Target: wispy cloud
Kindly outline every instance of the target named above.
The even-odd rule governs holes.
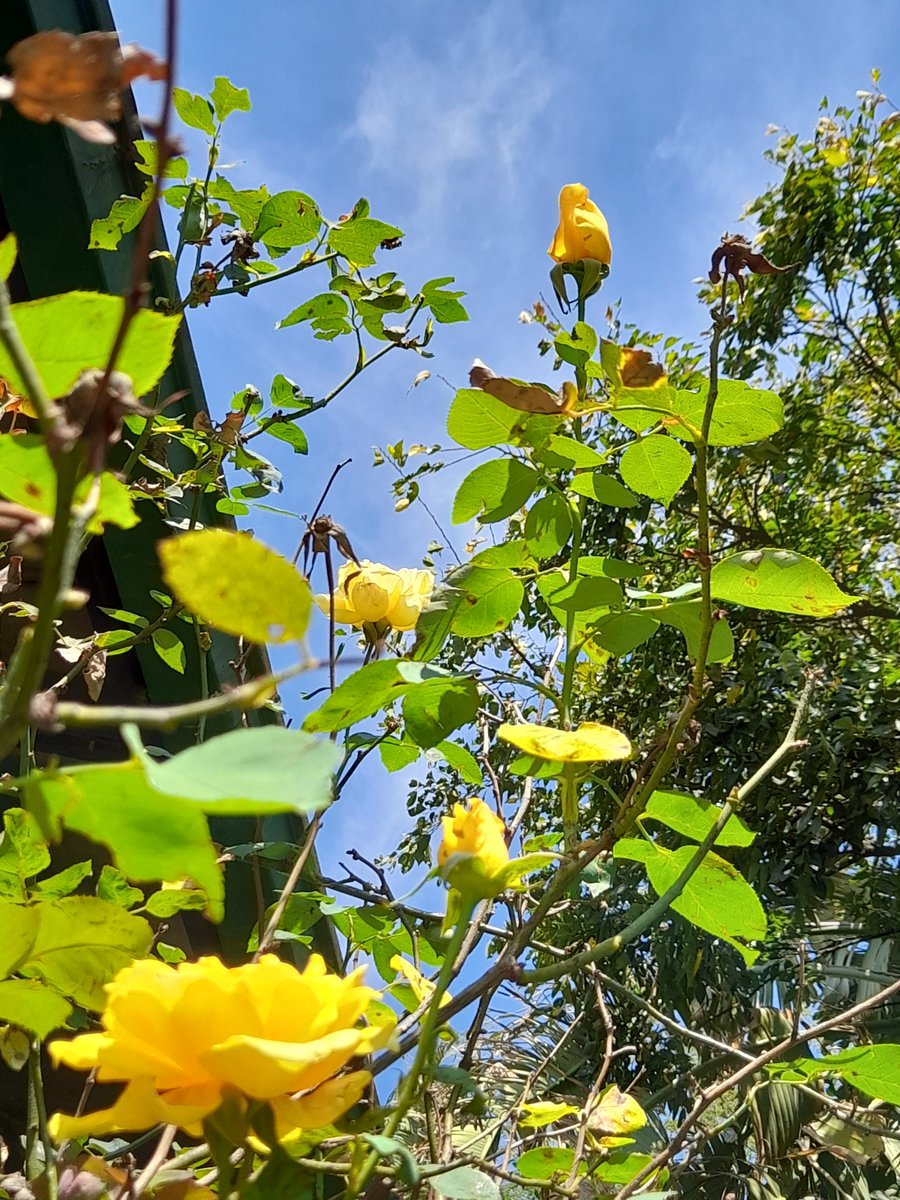
[[[473,17],[456,24],[428,44],[400,35],[381,45],[360,92],[351,136],[364,141],[371,168],[397,181],[403,189],[414,188],[412,211],[442,209],[464,178],[469,200],[473,187],[509,189],[533,153],[532,131],[555,90],[550,68],[540,55],[541,40],[525,17],[510,21],[507,5],[494,1]]]

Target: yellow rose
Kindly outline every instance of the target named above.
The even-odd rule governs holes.
[[[50,1120],[51,1135],[58,1140],[81,1136],[144,1130],[160,1123],[178,1125],[193,1136],[201,1135],[202,1121],[234,1094],[270,1104],[280,1139],[299,1128],[318,1128],[334,1121],[358,1101],[371,1078],[364,1069],[338,1075],[350,1060],[384,1044],[391,1031],[383,1026],[357,1024],[377,993],[359,983],[364,967],[343,978],[328,972],[322,959],[314,954],[302,972],[272,955],[265,955],[257,962],[229,969],[213,956],[173,967],[155,959],[138,960],[122,970],[107,987],[108,999],[101,1021],[104,1031],[51,1042],[47,1048],[54,1062],[77,1070],[96,1071],[99,1082],[124,1081],[125,1089],[112,1107],[78,1117],[56,1114]]]
[[[562,188],[559,199],[560,211],[560,223],[547,253],[558,263],[574,263],[584,259],[596,260],[608,266],[611,261],[611,244],[608,224],[602,212],[589,198],[588,188],[581,184],[569,184]]]
[[[364,560],[360,563],[348,562],[342,565],[338,573],[338,585],[334,593],[334,612],[336,622],[355,626],[385,624],[399,631],[408,631],[414,628],[420,614],[429,602],[434,586],[434,575],[427,570],[403,569],[396,571],[381,564]],[[327,615],[330,611],[330,598],[326,595],[316,595],[316,605]]]

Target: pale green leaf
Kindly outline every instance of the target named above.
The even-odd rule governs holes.
[[[64,294],[12,305],[12,313],[20,335],[50,396],[59,397],[67,393],[83,371],[90,368],[105,368],[121,322],[125,300],[115,296],[73,290]],[[132,319],[124,345],[116,361],[116,369],[131,378],[135,396],[143,396],[155,386],[168,366],[181,317],[168,315],[149,309],[140,309]],[[6,349],[0,344],[0,373],[14,391],[28,396],[28,391]]]
[[[764,939],[767,927],[766,916],[756,893],[735,867],[711,851],[706,856],[671,908],[700,928],[729,943],[740,953],[747,965],[752,965],[760,952],[750,948],[747,943]],[[672,852],[640,838],[621,838],[614,847],[614,858],[644,862],[651,885],[659,896],[665,893],[679,878],[696,853],[696,846],[686,846]]]
[[[97,897],[79,896],[40,902],[34,906],[38,916],[38,929],[27,958],[20,969],[23,974],[39,977],[82,1006],[99,1011],[106,1006],[104,987],[121,969],[135,959],[146,956],[152,944],[153,931],[145,920]]]
[[[652,793],[642,819],[653,819],[682,834],[699,842],[706,838],[721,814],[721,808],[707,800],[686,793],[660,790]],[[716,844],[722,846],[749,846],[755,840],[756,834],[749,830],[737,815],[732,815],[716,839]]]
[[[15,1025],[30,1031],[43,1040],[54,1030],[64,1025],[72,1010],[71,1004],[60,995],[37,980],[29,979],[7,980],[0,982],[0,1021]]]
[[[693,462],[691,455],[677,442],[665,435],[653,434],[628,446],[623,453],[619,465],[620,473],[624,481],[633,491],[659,501],[667,507],[691,474]]]
[[[227,77],[217,76],[210,96],[216,116],[219,122],[223,121],[234,111],[250,111],[251,107],[249,90],[235,87]]]
[[[813,560],[789,550],[767,549],[734,554],[714,563],[711,574],[711,591],[714,598],[754,608],[797,615],[820,617],[832,616],[858,599],[842,591],[827,570]]]
[[[455,524],[460,524],[476,517],[483,523],[492,523],[510,516],[526,504],[538,483],[539,477],[534,469],[510,457],[501,457],[481,464],[466,476],[457,491],[452,510],[452,519]]]

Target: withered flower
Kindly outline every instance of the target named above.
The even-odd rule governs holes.
[[[145,76],[153,80],[165,80],[168,74],[167,66],[152,54],[134,45],[120,47],[116,33],[94,32],[76,36],[56,29],[36,34],[14,45],[7,56],[12,72],[11,78],[0,78],[0,98],[8,98],[24,117],[40,123],[56,120],[74,130],[90,142],[112,144],[115,136],[102,122],[118,120],[122,112],[120,92],[136,78]]]
[[[741,235],[727,235],[723,237],[721,245],[713,252],[709,279],[714,284],[719,283],[724,275],[726,282],[729,276],[737,281],[741,298],[743,298],[745,290],[745,282],[743,272],[745,268],[755,274],[783,274],[793,269],[798,264],[789,264],[781,267],[773,264],[762,254],[753,250],[751,243]]]
[[[244,263],[259,258],[259,253],[255,247],[252,234],[242,229],[235,229],[221,235],[222,245],[231,245],[230,256],[232,263]]]
[[[90,471],[96,473],[103,469],[108,449],[121,440],[123,419],[130,414],[150,416],[152,410],[146,409],[133,394],[131,377],[121,372],[112,371],[103,388],[105,370],[98,368],[92,368],[82,372],[70,391],[61,401],[64,412],[64,422],[58,437],[59,449],[64,452],[71,449],[79,440],[86,443],[87,465]]]

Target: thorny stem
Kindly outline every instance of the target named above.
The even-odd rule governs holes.
[[[45,1172],[48,1200],[56,1200],[58,1192],[58,1178],[54,1160],[54,1151],[47,1125],[47,1114],[40,1057],[41,1049],[39,1040],[33,1040],[29,1053],[28,1066],[29,1135],[31,1150],[28,1159],[28,1178],[33,1179]],[[43,1162],[37,1151],[41,1147]]]
[[[707,664],[714,623],[711,594],[711,550],[709,512],[708,439],[718,394],[719,368],[722,335],[727,327],[727,281],[723,279],[720,304],[713,316],[709,358],[710,370],[709,386],[701,428],[694,436],[696,451],[694,473],[695,487],[698,500],[698,532],[696,556],[701,586],[700,628],[694,669],[683,704],[670,730],[664,747],[656,763],[636,792],[626,796],[614,823],[615,837],[624,836],[643,811],[653,792],[667,775],[677,756],[681,738],[702,701],[705,685]]]
[[[278,684],[310,668],[316,664],[303,662],[277,673],[259,678],[208,698],[179,705],[161,706],[107,706],[60,702],[53,712],[54,721],[61,727],[89,728],[118,726],[124,723],[131,723],[144,728],[171,729],[183,723],[218,715],[223,713],[257,707],[271,695]]]
[[[420,1027],[415,1057],[409,1071],[403,1081],[393,1110],[384,1127],[384,1136],[392,1138],[417,1097],[420,1078],[432,1053],[435,1035],[443,1017],[441,1001],[453,975],[458,956],[469,931],[469,919],[475,905],[463,901],[460,914],[448,944],[442,966],[434,987],[430,1003]],[[366,1158],[346,1191],[348,1200],[363,1191],[379,1160],[378,1152],[372,1151]]]

